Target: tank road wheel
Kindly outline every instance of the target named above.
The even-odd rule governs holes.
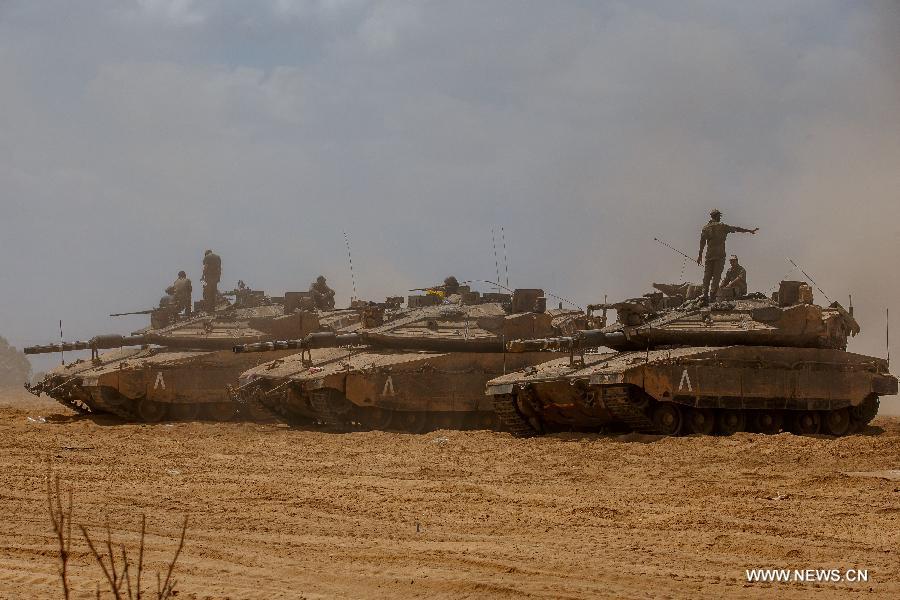
[[[681,410],[679,405],[673,403],[666,402],[657,404],[654,408],[652,415],[652,420],[657,433],[669,436],[676,436],[681,432],[683,421]]]
[[[850,431],[852,421],[849,408],[842,408],[825,412],[822,416],[822,426],[825,433],[835,436],[842,436]]]
[[[821,425],[821,419],[818,412],[810,411],[799,411],[794,416],[792,429],[794,433],[801,435],[813,435],[819,433]]]
[[[169,410],[170,419],[171,418],[178,421],[193,421],[198,418],[200,411],[200,406],[195,403],[177,403],[170,405]]]
[[[718,414],[717,423],[719,432],[724,435],[730,435],[745,430],[746,418],[743,412],[735,410],[723,410]]]
[[[235,405],[229,402],[216,402],[214,403],[208,403],[204,404],[201,414],[204,419],[219,422],[226,422],[234,419],[237,411]]]
[[[428,415],[426,412],[414,411],[397,411],[393,417],[393,423],[396,428],[400,430],[412,433],[419,434],[423,433],[430,429]]]
[[[769,435],[777,434],[781,431],[783,424],[783,419],[782,414],[776,411],[762,410],[754,413],[752,419],[753,429],[758,432]]]
[[[377,407],[366,408],[361,411],[360,419],[362,424],[365,428],[376,430],[385,431],[390,429],[392,424],[394,415],[393,411],[388,410]]]
[[[167,408],[166,404],[154,401],[147,398],[143,398],[138,402],[136,412],[140,420],[146,422],[159,422],[166,416]]]
[[[713,431],[715,427],[715,417],[714,413],[711,409],[701,408],[693,408],[687,411],[686,423],[688,431],[691,433],[706,435],[710,435]]]

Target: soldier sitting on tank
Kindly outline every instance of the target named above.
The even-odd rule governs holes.
[[[718,297],[722,299],[733,299],[742,298],[747,295],[747,277],[745,268],[739,264],[737,255],[730,256],[730,267],[724,277],[723,282],[720,288]]]
[[[310,294],[314,302],[317,309],[322,310],[334,310],[335,306],[335,291],[326,284],[326,279],[323,275],[319,275],[314,283],[310,287]]]
[[[460,285],[456,277],[451,275],[444,280],[443,284],[442,289],[447,296],[459,293],[459,289]]]
[[[697,261],[698,265],[702,264],[704,247],[706,247],[706,255],[703,285],[703,303],[708,303],[711,298],[715,299],[718,293],[720,280],[723,271],[726,254],[726,238],[728,234],[738,232],[755,234],[759,228],[749,229],[727,225],[720,221],[722,212],[715,208],[710,214],[710,220],[702,229],[700,244],[700,249]]]
[[[159,328],[167,326],[175,320],[179,311],[176,304],[175,295],[169,290],[173,290],[171,285],[166,291],[166,294],[160,298],[157,308],[152,311],[151,315],[151,327],[155,328]]]
[[[173,310],[176,315],[182,313],[186,316],[190,316],[191,312],[192,294],[192,283],[184,271],[179,271],[178,276],[174,283],[166,289],[166,294],[172,296]]]

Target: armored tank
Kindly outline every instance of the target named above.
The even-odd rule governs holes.
[[[582,310],[548,309],[542,289],[519,289],[510,294],[479,294],[462,285],[455,293],[409,296],[407,308],[382,323],[374,322],[352,334],[314,333],[301,340],[237,346],[235,352],[302,350],[246,371],[235,393],[243,402],[266,407],[284,420],[295,425],[319,424],[339,429],[358,427],[422,432],[434,428],[492,428],[497,424],[492,404],[483,394],[485,382],[506,372],[518,370],[553,358],[544,352],[505,353],[505,340],[571,333],[586,325],[586,316]]]
[[[664,435],[730,433],[746,430],[772,434],[785,430],[801,434],[823,433],[838,436],[859,430],[877,415],[880,396],[897,394],[898,380],[889,373],[887,360],[846,352],[847,339],[860,331],[852,313],[836,302],[824,307],[813,304],[811,289],[801,282],[783,282],[771,299],[759,294],[705,306],[699,301],[687,301],[673,308],[664,307],[669,298],[658,293],[620,303],[589,307],[616,310],[618,321],[612,325],[563,337],[509,342],[509,352],[532,352],[539,349],[568,351],[568,356],[490,380],[485,388],[501,421],[514,433],[525,436],[557,430],[592,430],[627,429]]]
[[[261,292],[244,288],[235,291],[233,303],[221,296],[216,312],[181,317],[165,301],[156,309],[139,312],[150,314],[151,325],[129,335],[100,335],[89,340],[24,348],[26,355],[90,349],[91,357],[60,366],[35,385],[26,387],[35,395],[46,394],[78,413],[87,414],[108,413],[125,419],[153,422],[165,419],[188,420],[199,418],[222,421],[234,418],[239,407],[228,394],[227,385],[236,384],[241,373],[260,362],[256,355],[235,355],[230,349],[236,344],[256,342],[319,331],[351,331],[359,326],[359,309],[320,311],[311,308],[307,292],[290,292],[281,297],[270,297]],[[258,416],[245,411],[245,417]]]

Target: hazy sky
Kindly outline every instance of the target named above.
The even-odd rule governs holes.
[[[845,304],[851,292],[864,331],[850,350],[884,355],[884,309],[891,306],[900,340],[900,3],[893,1],[593,1],[139,0],[0,0],[0,333],[16,346],[54,341],[60,317],[68,339],[137,328],[145,319],[112,320],[107,313],[151,307],[179,269],[187,269],[199,298],[201,252],[212,247],[223,257],[225,287],[242,280],[272,292],[305,288],[321,271],[346,303],[352,293],[342,230],[351,236],[359,296],[375,299],[439,281],[452,272],[462,279],[495,277],[491,229],[504,226],[511,285],[543,288],[583,303],[639,295],[654,281],[680,281],[682,259],[652,241],[658,235],[694,256],[709,209],[719,207],[730,224],[762,228],[757,236],[731,236],[728,249],[741,255],[753,289],[769,291],[791,268],[785,257],[794,257],[829,295]],[[696,281],[702,273],[689,263],[684,275]]]

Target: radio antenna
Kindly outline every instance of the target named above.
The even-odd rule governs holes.
[[[654,236],[654,241],[678,254],[683,257],[685,261],[695,262],[684,252],[676,248],[670,244]],[[683,263],[682,272],[683,268],[685,263]]]
[[[499,265],[497,252],[496,241],[496,237],[495,228],[492,227],[492,242],[493,252],[495,260],[495,267],[497,287],[497,291],[499,294],[500,288],[499,284],[500,280]]]
[[[357,291],[353,266],[351,248],[350,243],[349,236],[346,231],[343,231],[346,246],[348,255],[349,267],[350,274],[353,293],[351,300],[352,301],[357,299]]]
[[[827,300],[831,301],[830,297],[826,294],[806,272],[792,259],[788,256],[787,260],[806,277],[806,278]]]
[[[505,268],[505,283],[508,289],[509,285],[508,260],[504,229],[501,225],[500,230],[503,249]]]
[[[61,365],[65,365],[64,356],[64,343],[63,332],[62,321],[60,318],[59,323],[60,345]]]
[[[889,333],[889,308],[886,308],[886,354],[887,354],[886,358],[889,368],[890,364],[890,356]]]

